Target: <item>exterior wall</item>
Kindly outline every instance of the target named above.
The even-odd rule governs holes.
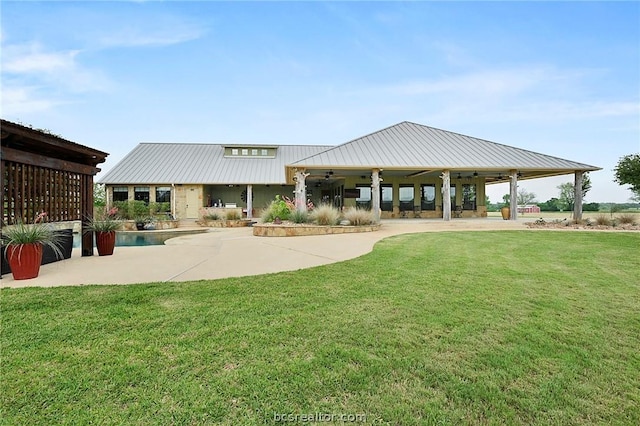
[[[434,177],[428,178],[419,176],[412,178],[389,176],[383,176],[383,183],[393,185],[393,211],[381,211],[381,218],[442,218],[442,182],[440,178]],[[188,194],[191,190],[196,191],[197,207],[196,212],[200,212],[202,207],[212,206],[220,201],[224,204],[234,203],[239,208],[246,209],[247,203],[242,200],[242,193],[246,191],[248,185],[183,185],[177,184],[172,189],[172,207],[175,218],[180,219],[188,218],[187,206],[188,202]],[[316,206],[322,202],[322,192],[330,192],[330,201],[335,201],[334,195],[342,193],[344,189],[353,189],[360,185],[370,186],[369,174],[363,172],[366,178],[358,176],[348,176],[342,180],[334,180],[327,186],[316,187],[307,185],[308,197]],[[459,217],[487,217],[486,202],[485,180],[481,178],[474,178],[470,180],[452,178],[451,184],[456,186],[456,200],[452,207],[462,205],[462,184],[476,184],[476,210],[463,210]],[[259,217],[262,210],[278,195],[294,198],[294,185],[253,185],[253,201],[254,217]],[[421,210],[420,189],[421,184],[435,184],[436,189],[435,210]],[[399,187],[405,184],[412,184],[414,189],[414,211],[400,211],[399,200]],[[113,185],[107,187],[107,194],[108,206],[113,203],[113,186],[128,186],[128,196],[131,201],[134,197],[134,187],[139,185]],[[149,185],[150,195],[150,202],[155,202],[156,186],[170,186],[166,184]],[[353,207],[357,204],[354,198],[343,198],[342,202],[344,207]],[[198,213],[192,215],[194,219],[198,217]]]

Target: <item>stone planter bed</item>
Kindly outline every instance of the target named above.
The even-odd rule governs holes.
[[[273,224],[253,224],[253,236],[278,237],[321,235],[369,232],[380,230],[380,224],[359,226],[347,226],[343,225],[331,226],[326,226],[307,224],[297,224],[293,223]]]
[[[153,231],[154,230],[174,229],[179,227],[179,220],[159,220],[153,222]],[[135,221],[131,220],[123,221],[122,230],[125,231],[136,231],[137,229]],[[148,230],[152,230],[152,229],[145,229]]]
[[[634,224],[617,224],[616,226],[608,225],[598,225],[594,223],[575,223],[566,220],[564,221],[538,222],[526,222],[526,227],[533,229],[551,229],[581,230],[604,231],[640,231],[640,225]]]
[[[225,227],[247,227],[252,221],[249,219],[241,219],[237,220],[200,220],[195,223],[201,226],[218,228]]]

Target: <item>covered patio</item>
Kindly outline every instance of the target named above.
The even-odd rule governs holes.
[[[486,217],[485,192],[486,185],[510,182],[510,220],[517,219],[517,189],[519,181],[559,175],[573,174],[576,189],[573,217],[579,220],[582,216],[582,180],[585,172],[601,170],[596,167],[409,122],[404,122],[346,143],[296,162],[287,166],[287,183],[295,185],[294,191],[298,206],[303,206],[309,191],[321,190],[336,205],[370,207],[378,219],[400,217],[441,217],[446,221],[456,217]]]

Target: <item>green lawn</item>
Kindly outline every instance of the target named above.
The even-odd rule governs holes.
[[[8,425],[110,424],[127,425],[272,424],[285,414],[302,416],[308,414],[366,416],[366,424],[576,424],[640,424],[640,233],[515,231],[511,232],[447,232],[397,236],[380,242],[372,253],[351,261],[300,271],[244,278],[184,283],[2,290],[1,422]]]

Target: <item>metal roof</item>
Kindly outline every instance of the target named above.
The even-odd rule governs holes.
[[[297,161],[291,166],[349,168],[357,167],[366,168],[401,169],[461,169],[465,170],[498,169],[573,171],[592,171],[601,169],[597,167],[501,144],[456,133],[405,121]]]
[[[164,143],[142,143],[137,146],[99,180],[100,183],[111,184],[172,184],[285,184],[285,165],[290,164],[298,159],[308,157],[333,146],[303,145],[277,145],[276,156],[268,158],[244,157],[232,158],[224,156],[225,147],[237,146],[262,148],[275,146],[269,145],[246,144],[242,145],[214,144]]]
[[[405,121],[337,146],[299,145],[141,143],[112,169],[99,179],[100,184],[275,184],[292,183],[293,169],[303,168],[310,172],[310,179],[323,179],[328,169],[341,170],[341,175],[362,174],[362,170],[381,169],[388,173],[406,176],[421,175],[438,176],[442,170],[450,170],[458,172],[473,171],[473,175],[484,177],[488,183],[503,181],[503,174],[511,170],[517,170],[521,179],[525,179],[599,170],[597,167],[439,129]],[[277,148],[275,157],[225,157],[225,147],[262,148]]]

